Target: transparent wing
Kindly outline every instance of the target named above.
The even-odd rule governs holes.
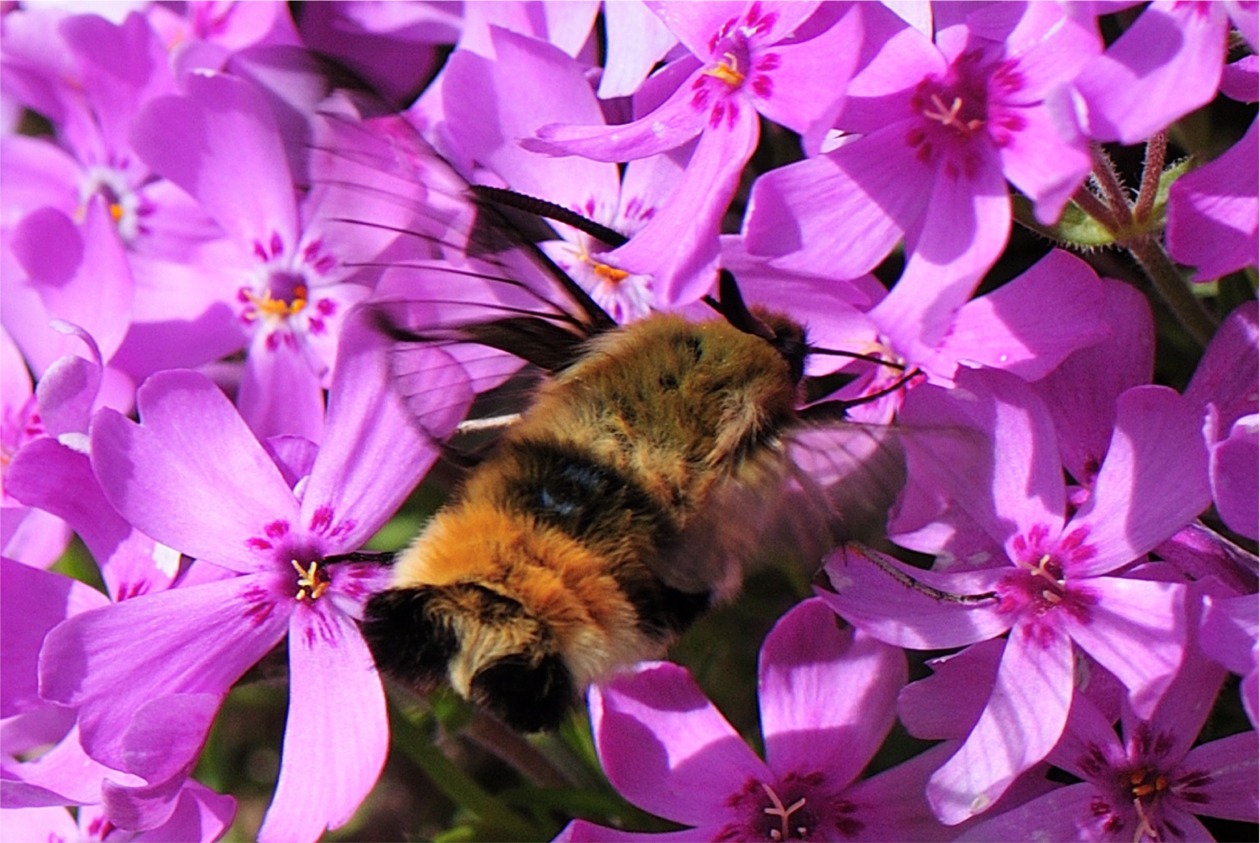
[[[365,303],[379,329],[392,338],[391,365],[396,387],[424,431],[439,439],[448,436],[480,395],[501,385],[529,363],[543,372],[555,372],[575,359],[582,342],[616,324],[535,245],[540,239],[556,237],[539,218],[516,211],[480,194],[399,115],[362,118],[351,108],[323,113],[312,158],[312,189],[321,192],[322,224],[345,257],[344,266],[375,286],[376,293]]]

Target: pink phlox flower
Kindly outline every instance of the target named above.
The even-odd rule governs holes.
[[[1244,709],[1253,726],[1256,726],[1260,700],[1260,675],[1257,662],[1260,658],[1259,611],[1256,594],[1232,596],[1206,595],[1201,635],[1204,653],[1216,662],[1241,677],[1240,693]]]
[[[571,823],[557,840],[684,839],[733,840],[940,839],[947,831],[933,821],[924,803],[908,795],[921,792],[922,779],[936,758],[931,752],[865,781],[856,779],[892,724],[892,701],[906,678],[902,654],[852,629],[839,628],[824,604],[809,599],[786,614],[765,639],[759,665],[759,696],[766,760],[756,756],[702,693],[685,669],[669,663],[645,663],[591,688],[590,703],[596,747],[609,780],[631,803],[691,828],[661,835],[630,834],[580,821]]]
[[[63,621],[107,604],[106,596],[73,579],[40,571],[6,558],[0,561],[3,608],[3,691],[0,695],[0,716],[4,717],[5,756],[0,762],[0,795],[6,808],[17,811],[6,817],[6,829],[13,833],[8,820],[17,816],[19,826],[49,820],[39,809],[51,806],[97,806],[103,828],[159,834],[159,828],[171,833],[192,821],[190,798],[218,817],[217,829],[225,828],[235,811],[235,799],[214,793],[188,778],[192,765],[181,751],[190,740],[200,747],[204,712],[218,706],[215,698],[189,697],[165,703],[176,705],[164,721],[153,719],[154,708],[146,706],[135,713],[134,727],[124,736],[125,766],[117,769],[101,764],[84,753],[73,711],[44,701],[38,694],[38,657],[47,633]]]
[[[1256,124],[1254,120],[1243,138],[1218,157],[1178,179],[1170,188],[1166,236],[1169,252],[1177,261],[1196,267],[1195,280],[1208,281],[1257,263],[1257,219],[1260,214],[1256,186],[1259,180],[1256,161],[1260,154]],[[1260,95],[1256,56],[1252,55],[1226,66],[1221,85],[1222,93],[1240,101],[1255,102]]]
[[[222,839],[230,829],[236,812],[235,798],[219,794],[195,781],[189,781],[178,797],[168,820],[159,826],[137,832],[115,825],[108,817],[103,806],[86,805],[76,808],[77,820],[65,807],[48,807],[21,809],[0,809],[0,822],[12,839],[62,841],[78,841],[82,843],[103,843],[125,839],[139,841],[171,841],[178,840],[205,841]]]
[[[433,75],[441,58],[439,47],[456,43],[463,26],[459,8],[440,3],[355,3],[349,4],[321,3],[303,7],[298,22],[303,41],[312,50],[335,57],[370,83],[374,90],[396,107],[408,104],[424,81]]]
[[[347,230],[328,231],[318,204],[323,194],[315,190],[300,204],[277,118],[260,90],[245,80],[215,73],[186,76],[187,94],[153,100],[136,119],[132,142],[146,163],[194,196],[227,233],[227,247],[212,256],[221,281],[231,290],[212,312],[235,320],[236,343],[246,342],[248,349],[238,397],[242,412],[259,435],[295,434],[317,442],[322,430],[323,390],[328,386],[341,323],[352,305],[369,295],[369,288],[350,279],[355,270],[342,264],[346,245],[335,238]]]
[[[1049,761],[1082,781],[1060,787],[1009,812],[998,814],[963,833],[958,840],[993,841],[1034,838],[1109,841],[1209,840],[1213,838],[1196,816],[1207,816],[1255,823],[1257,816],[1256,733],[1249,731],[1194,745],[1221,688],[1224,672],[1196,650],[1186,661],[1159,706],[1144,718],[1122,703],[1119,735],[1113,725],[1116,715],[1103,713],[1087,694],[1076,695],[1062,738],[1049,756]]]
[[[1204,411],[1203,435],[1210,452],[1210,468],[1214,500],[1220,515],[1229,528],[1254,540],[1259,532],[1257,502],[1260,498],[1256,468],[1260,463],[1258,432],[1260,428],[1260,364],[1257,359],[1259,348],[1256,301],[1241,304],[1227,317],[1205,351],[1186,393],[1187,398]]]
[[[1073,117],[1089,137],[1101,141],[1117,141],[1124,144],[1135,144],[1164,129],[1183,116],[1211,101],[1216,95],[1226,57],[1226,41],[1231,17],[1240,7],[1224,3],[1157,0],[1146,7],[1131,26],[1101,54],[1091,60],[1073,82],[1074,91],[1070,101],[1064,100],[1062,112]],[[1250,13],[1250,31],[1254,39],[1255,13]]]
[[[682,168],[666,153],[628,164],[623,178],[614,164],[576,157],[554,158],[527,152],[515,140],[532,135],[537,126],[548,122],[595,123],[604,119],[581,65],[551,45],[494,27],[489,31],[496,58],[492,61],[465,50],[453,55],[445,69],[445,121],[439,128],[486,172],[473,175],[479,181],[490,177],[512,190],[553,202],[632,239],[655,217]],[[556,225],[561,239],[544,242],[540,247],[565,270],[619,323],[644,317],[654,308],[668,304],[648,275],[631,273],[620,267],[618,243],[606,244],[566,226]],[[496,108],[474,107],[483,102],[495,103]]]
[[[929,798],[942,821],[956,823],[987,810],[1023,770],[1044,758],[1061,733],[1073,692],[1074,648],[1087,652],[1126,686],[1134,708],[1148,715],[1162,696],[1185,652],[1185,585],[1124,575],[1126,569],[1200,513],[1208,503],[1207,458],[1194,408],[1182,397],[1164,387],[1138,386],[1119,396],[1114,433],[1090,495],[1079,509],[1070,507],[1052,427],[1040,400],[1024,382],[1008,374],[985,370],[962,370],[955,391],[926,386],[910,393],[901,418],[941,433],[906,440],[910,482],[933,486],[1003,551],[991,567],[951,575],[903,568],[907,575],[952,594],[994,594],[993,600],[959,604],[933,599],[904,588],[847,548],[827,563],[834,594],[823,595],[845,618],[892,644],[925,648],[961,646],[1009,632],[993,692],[976,726],[955,756],[931,778]]]
[[[1169,197],[1167,237],[1169,252],[1178,262],[1195,267],[1195,281],[1209,281],[1238,270],[1257,265],[1257,219],[1260,214],[1260,206],[1256,186],[1260,179],[1257,161],[1260,156],[1260,135],[1254,120],[1243,138],[1218,158],[1179,178],[1172,186]]]
[[[656,283],[673,302],[695,301],[712,283],[711,270],[717,255],[719,224],[759,136],[758,113],[805,136],[806,146],[816,145],[843,103],[846,84],[855,63],[860,32],[856,14],[808,3],[756,2],[747,3],[665,4],[649,5],[691,53],[667,65],[656,75],[678,82],[672,94],[655,108],[628,123],[610,126],[557,124],[540,127],[536,138],[523,141],[527,149],[557,155],[579,155],[601,161],[618,162],[658,155],[698,139],[686,169],[662,211],[619,254],[624,269],[654,275]]]
[[[41,660],[41,694],[48,700],[77,707],[83,746],[93,758],[115,767],[127,758],[126,734],[151,734],[133,723],[134,712],[148,709],[160,724],[162,702],[221,697],[248,668],[287,636],[290,666],[290,706],[276,795],[259,835],[264,839],[307,839],[347,821],[376,779],[387,752],[387,729],[383,690],[355,621],[365,598],[385,584],[385,571],[367,563],[328,564],[326,560],[358,549],[397,507],[435,456],[388,385],[381,339],[365,320],[352,322],[340,351],[323,443],[307,474],[293,487],[220,391],[203,376],[183,370],[155,374],[138,393],[141,425],[109,410],[99,413],[92,424],[92,462],[108,499],[131,523],[164,544],[232,574],[226,578],[149,594],[74,617],[47,636]],[[166,756],[166,764],[194,760],[200,745],[188,741]],[[215,709],[194,722],[205,734]]]
[[[31,442],[46,435],[30,375],[21,354],[5,330],[0,328],[0,412],[0,510],[0,544],[4,549],[4,555],[42,568],[52,564],[63,552],[70,539],[68,527],[58,519],[26,506],[10,492],[10,466],[19,453]]]
[[[851,277],[870,271],[904,238],[907,261],[902,277],[880,308],[892,340],[908,348],[921,342],[920,358],[936,347],[957,307],[968,298],[1007,241],[1011,216],[1006,180],[1034,199],[1039,219],[1053,221],[1090,168],[1086,143],[1054,116],[1047,103],[1101,47],[1096,33],[1078,24],[1057,7],[1034,3],[987,6],[928,38],[876,3],[859,5],[868,45],[837,124],[850,136],[836,149],[766,174],[755,182],[744,230],[750,251],[781,267]]]

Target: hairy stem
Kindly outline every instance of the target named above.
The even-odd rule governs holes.
[[[1141,183],[1137,200],[1133,210],[1133,219],[1140,225],[1145,225],[1156,201],[1167,152],[1167,132],[1159,132],[1150,138],[1147,143]]]

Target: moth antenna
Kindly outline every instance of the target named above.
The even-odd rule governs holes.
[[[470,188],[475,196],[537,216],[549,219],[570,226],[591,236],[610,247],[615,248],[627,243],[629,238],[620,232],[589,219],[569,209],[552,202],[510,190],[486,185],[471,185]]]
[[[884,388],[860,397],[852,399],[834,399],[813,404],[800,411],[800,417],[806,419],[828,419],[843,418],[848,409],[878,400],[901,389],[909,382],[923,373],[916,368],[905,373],[894,383]],[[891,364],[896,368],[904,369],[904,367]]]
[[[868,554],[863,553],[862,557],[870,560],[886,573],[908,588],[939,601],[961,604],[968,604],[979,603],[997,599],[997,592],[986,592],[978,594],[966,595],[947,591],[930,586],[889,564],[874,553]]]
[[[719,272],[719,283],[718,298],[715,300],[708,296],[704,298],[705,303],[719,312],[734,327],[741,331],[761,338],[773,343],[778,339],[773,329],[750,311],[743,299],[734,275],[728,270],[724,269]]]
[[[904,371],[906,365],[892,361],[883,359],[878,356],[821,347],[810,346],[806,352],[811,355],[832,356],[844,357],[868,362]]]

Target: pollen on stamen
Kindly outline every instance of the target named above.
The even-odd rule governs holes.
[[[321,578],[318,562],[312,561],[305,570],[297,559],[292,559],[291,563],[298,574],[298,582],[299,588],[294,598],[299,601],[316,600],[326,592],[330,584],[328,580]]]
[[[723,60],[717,63],[714,67],[703,70],[704,74],[717,78],[732,88],[737,88],[745,81],[745,75],[737,69],[738,59],[732,52],[726,52],[723,56]]]
[[[623,281],[631,274],[626,270],[610,266],[603,263],[596,262],[592,268],[596,276],[615,285]]]

